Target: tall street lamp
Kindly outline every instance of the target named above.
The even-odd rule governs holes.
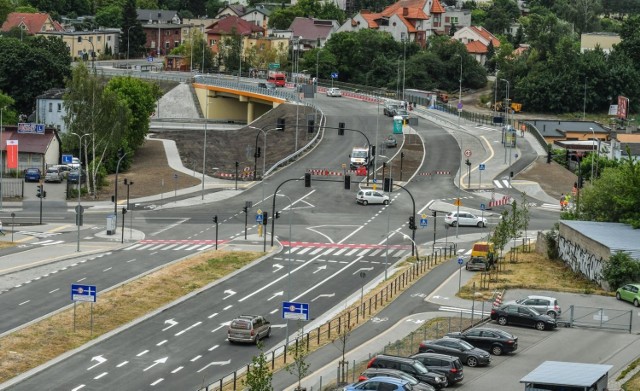
[[[291,255],[292,239],[292,209],[293,203],[290,197],[282,193],[278,193],[275,195],[285,197],[289,200],[289,207],[282,209],[289,209],[289,236],[288,261],[287,284],[287,301],[290,302],[291,300],[291,276],[292,266],[293,260]],[[289,318],[286,321],[286,342],[285,346],[289,346]],[[272,217],[273,221],[275,221],[275,213]],[[266,238],[266,231],[265,233],[264,233]]]
[[[78,194],[77,201],[78,201],[76,210],[77,216],[76,215],[77,235],[77,252],[80,252],[80,219],[79,215],[81,212],[81,193],[82,171],[82,167],[78,167],[78,183],[77,190]],[[91,136],[93,134],[89,133],[82,135],[82,136],[74,132],[69,133],[76,136],[77,136],[79,140],[79,150],[82,151],[82,139],[87,136]]]
[[[511,140],[507,138],[508,133],[510,129],[509,114],[509,110],[510,94],[509,96],[510,82],[506,79],[499,79],[506,83],[506,93],[504,109],[505,111],[505,117],[506,123],[504,128],[505,130],[504,136],[505,146],[505,155],[504,164],[508,164],[507,163],[506,155],[507,143],[510,149],[511,147]]]
[[[94,72],[95,74],[95,48],[93,42],[88,38],[86,38],[82,37],[81,40],[84,40],[90,43],[92,48],[91,58],[92,60],[92,69]]]
[[[595,132],[593,128],[592,127],[588,128],[591,130],[593,136],[592,141],[592,148],[591,161],[592,159],[591,166],[591,181],[593,181],[594,175],[594,159],[595,141],[596,143],[595,136]]]
[[[584,92],[583,109],[583,121],[585,120],[586,114],[586,98],[587,82],[587,78],[585,75],[584,88]]]
[[[460,126],[461,111],[461,106],[462,102],[461,101],[462,81],[463,61],[462,54],[457,54],[460,58],[460,67],[459,86],[459,90],[458,111],[458,126]]]
[[[263,134],[263,149],[261,152],[263,160],[263,169],[261,178],[262,186],[262,200],[266,199],[265,198],[264,191],[264,182],[266,170],[266,159],[267,139],[267,135],[269,131],[276,130],[283,130],[279,127],[268,129],[260,128],[250,125],[246,127],[259,131],[256,135],[256,139],[254,153],[254,180],[258,179],[257,178],[257,172],[258,144],[258,138],[261,133]]]
[[[206,90],[206,106],[204,118],[205,119],[204,134],[203,152],[202,175],[202,200],[204,200],[205,184],[206,159],[207,136],[208,111],[208,102],[209,90]]]
[[[130,206],[130,186],[134,184],[134,182],[132,181],[128,181],[126,177],[123,182],[123,184],[127,186],[127,199],[126,203],[127,207],[126,208],[130,215],[130,240],[132,237],[132,212]],[[123,222],[123,227],[124,225],[124,220]]]
[[[405,102],[405,89],[406,69],[406,42],[407,38],[405,33],[401,33],[401,38],[403,45],[403,69],[402,90],[402,101]]]
[[[127,154],[128,153],[122,150],[119,150],[118,153],[119,159],[117,163],[116,173],[115,180],[115,184],[114,205],[114,216],[116,224],[115,225],[113,233],[115,234],[117,230],[117,217],[118,187],[118,179],[119,169],[121,162]]]
[[[3,111],[7,108],[5,107],[0,107],[0,143],[3,145],[0,145],[0,210],[4,209],[3,208],[3,184],[4,162],[4,154],[3,154],[5,146],[6,145],[3,140]]]
[[[135,25],[131,25],[133,26],[128,27],[127,32],[127,61],[129,60],[130,52],[130,32],[131,28],[135,27]]]

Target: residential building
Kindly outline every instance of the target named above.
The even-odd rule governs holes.
[[[218,14],[216,16],[217,19],[221,19],[227,16],[233,16],[240,17],[246,14],[247,6],[240,4],[231,4],[219,10]]]
[[[64,31],[63,25],[52,19],[50,15],[46,13],[21,13],[13,12],[8,15],[5,21],[2,25],[2,31],[7,32],[14,28],[21,28],[25,34],[34,35],[38,33],[55,31],[59,32]]]
[[[155,57],[168,54],[173,49],[181,45],[183,41],[183,30],[184,26],[181,24],[170,24],[144,24],[142,25],[146,38],[145,48],[148,54]]]
[[[205,17],[201,18],[184,18],[182,21],[182,32],[183,42],[189,39],[191,31],[197,30],[204,34],[205,30],[215,22],[219,19],[214,18],[210,18]]]
[[[500,42],[494,35],[484,28],[480,26],[471,26],[467,27],[462,27],[454,33],[453,38],[464,44],[469,54],[471,54],[476,60],[480,64],[484,65],[487,59],[490,43],[496,49],[500,47]]]
[[[40,168],[43,173],[46,167],[50,165],[60,164],[61,152],[61,144],[59,136],[56,129],[50,128],[45,128],[45,132],[41,134],[33,133],[24,133],[18,132],[18,126],[14,125],[3,125],[4,130],[0,144],[3,154],[4,161],[2,166],[7,168],[6,153],[7,140],[14,140],[18,141],[18,171],[22,171],[28,168],[33,167]]]
[[[292,33],[293,39],[298,39],[299,43],[299,50],[303,51],[318,47],[323,47],[334,32],[335,32],[341,27],[336,20],[324,20],[312,18],[300,17],[296,17],[291,24],[289,29]]]
[[[181,24],[181,21],[178,15],[177,11],[171,10],[149,9],[137,9],[137,20],[144,24]]]
[[[640,160],[640,133],[612,133],[611,138],[610,145],[600,145],[600,154],[607,155],[608,158],[613,159],[622,159],[628,157],[628,151],[630,154],[632,159],[636,160]]]
[[[367,10],[362,10],[353,17],[349,19],[339,28],[337,32],[354,31],[362,29],[374,29],[388,32],[398,41],[406,39],[424,47],[428,36],[435,34],[445,34],[444,18],[445,10],[439,0],[401,0],[389,6],[379,13],[373,13]]]
[[[581,34],[581,41],[580,46],[581,54],[588,50],[593,50],[597,47],[601,48],[605,53],[609,54],[613,48],[613,46],[620,43],[621,39],[619,35],[614,33],[602,32],[598,32],[594,33],[585,33]]]
[[[36,115],[35,122],[43,124],[48,127],[54,128],[63,133],[67,131],[64,120],[65,112],[63,97],[67,90],[55,88],[57,89],[51,89],[36,97]]]
[[[116,54],[120,52],[119,41],[121,32],[120,29],[102,29],[91,31],[81,31],[43,32],[36,34],[49,37],[57,37],[63,40],[68,49],[71,56],[74,60],[82,59],[86,60],[90,60],[94,58],[92,54],[95,50],[95,60],[99,59],[101,55],[110,54]]]
[[[445,6],[445,10],[443,26],[445,35],[450,35],[451,28],[455,25],[456,30],[466,27],[471,26],[471,10],[454,7],[450,6]]]
[[[269,63],[280,63],[281,59],[285,59],[288,57],[289,49],[291,42],[288,37],[279,37],[271,36],[269,37],[246,37],[243,43],[243,54],[245,58],[249,57],[253,57],[253,65],[257,68],[255,74],[256,77],[266,77],[265,70],[267,70]]]
[[[257,38],[258,37],[264,37],[265,30],[261,27],[235,16],[227,16],[218,20],[208,27],[205,33],[207,37],[207,44],[214,53],[219,53],[221,40],[227,37],[237,36]],[[247,47],[243,47],[243,54]]]
[[[239,17],[243,18],[242,19],[254,24],[262,28],[266,31],[268,27],[269,16],[272,12],[263,5],[257,5],[255,8],[247,9],[245,13]]]

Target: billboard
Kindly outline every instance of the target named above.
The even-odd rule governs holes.
[[[18,123],[18,127],[17,132],[20,133],[41,134],[45,134],[45,125],[43,124],[29,123]]]
[[[7,140],[7,168],[12,169],[18,169],[18,140]]]
[[[627,117],[628,109],[628,105],[629,99],[623,96],[618,96],[618,104],[617,117],[620,119],[626,119]]]

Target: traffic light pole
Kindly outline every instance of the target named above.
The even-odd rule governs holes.
[[[304,179],[298,178],[292,178],[284,181],[279,184],[275,189],[272,204],[272,216],[275,216],[275,211],[277,194],[281,186],[282,186],[286,183],[292,181],[299,181]],[[270,244],[272,248],[274,244],[274,242],[275,222],[276,218],[272,218],[271,227],[271,235]],[[265,241],[266,239],[266,231],[265,233]],[[245,231],[246,233],[246,228]]]

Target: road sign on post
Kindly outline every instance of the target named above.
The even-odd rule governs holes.
[[[73,163],[72,159],[72,155],[64,154],[62,156],[62,163],[65,164],[71,164]]]
[[[75,302],[76,301],[91,302],[96,302],[97,291],[96,286],[76,284],[71,284],[71,300]]]
[[[269,63],[268,68],[271,70],[275,70],[280,68],[280,64],[278,63]]]
[[[481,171],[485,170],[486,167],[484,163],[480,163],[482,164],[479,164],[479,170]]]
[[[282,315],[283,319],[289,319],[309,321],[309,303],[286,302],[282,302]]]
[[[420,220],[420,224],[421,228],[426,228],[428,224],[428,222],[427,218],[422,217]]]

